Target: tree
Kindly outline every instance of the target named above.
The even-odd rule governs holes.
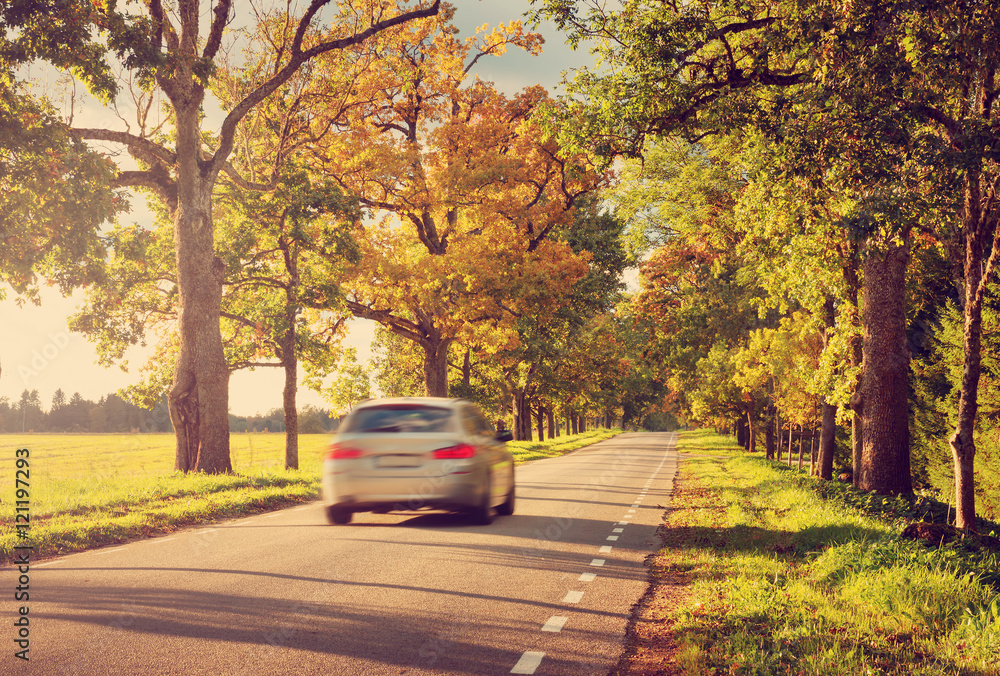
[[[173,7],[151,0],[138,15],[114,3],[94,5],[85,0],[69,0],[56,9],[46,5],[9,7],[1,17],[5,36],[3,66],[9,69],[12,57],[24,61],[38,59],[72,71],[98,100],[111,104],[119,89],[116,64],[130,74],[145,93],[157,88],[166,98],[170,111],[173,135],[169,140],[155,137],[143,123],[136,131],[101,128],[70,128],[78,139],[122,145],[140,164],[139,170],[120,169],[110,185],[146,188],[158,197],[173,217],[177,273],[179,345],[169,402],[177,442],[176,467],[182,471],[230,472],[228,425],[228,376],[220,330],[223,266],[214,249],[213,190],[221,173],[236,174],[229,162],[238,125],[248,112],[288,81],[303,65],[323,53],[350,48],[382,32],[437,12],[440,3],[401,13],[394,4],[341,5],[329,30],[317,31],[313,27],[328,0],[313,0],[300,18],[286,17],[290,31],[274,54],[273,69],[227,113],[216,138],[210,140],[202,131],[203,104],[234,5],[231,0],[217,0],[204,12],[199,0],[178,0]],[[210,15],[208,31],[203,33],[201,21]]]
[[[291,169],[273,193],[246,193],[237,189],[226,198],[227,269],[237,271],[233,279],[227,281],[222,315],[233,327],[232,369],[277,366],[284,370],[283,406],[286,441],[286,468],[298,468],[298,428],[296,399],[299,364],[306,366],[307,383],[315,383],[333,368],[333,349],[340,341],[344,316],[343,308],[329,307],[328,299],[337,287],[340,262],[357,258],[357,249],[349,231],[359,216],[354,201],[330,184],[312,184],[304,172]],[[327,312],[308,311],[319,306]]]
[[[363,257],[347,293],[347,307],[357,316],[373,320],[398,335],[417,343],[423,352],[424,391],[433,396],[448,396],[448,349],[457,339],[467,340],[475,324],[497,325],[511,321],[520,298],[547,293],[582,271],[582,262],[565,246],[550,239],[551,232],[571,220],[576,201],[603,181],[582,155],[567,156],[530,118],[548,98],[537,86],[510,98],[470,74],[482,57],[501,54],[512,45],[537,54],[539,39],[515,22],[461,42],[456,36],[449,11],[434,19],[410,24],[406,38],[383,44],[383,59],[352,77],[354,96],[345,100],[303,92],[303,101],[313,101],[311,129],[319,141],[313,159],[315,170],[335,179],[378,219],[358,235]],[[354,64],[327,58],[313,76],[318,93],[355,72]]]
[[[342,416],[350,412],[354,405],[371,398],[372,394],[368,372],[357,360],[356,348],[350,347],[342,352],[339,363],[334,373],[333,383],[323,391],[327,399],[332,403],[334,412]]]
[[[23,434],[28,431],[39,430],[44,420],[44,413],[41,407],[41,403],[38,391],[24,389],[17,406],[18,414],[20,418],[20,430]]]

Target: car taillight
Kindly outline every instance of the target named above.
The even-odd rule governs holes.
[[[475,454],[475,447],[468,444],[462,444],[454,446],[438,449],[433,452],[434,459],[455,459],[472,458]]]
[[[326,459],[354,459],[362,456],[362,451],[358,449],[334,443],[330,445],[326,455]]]

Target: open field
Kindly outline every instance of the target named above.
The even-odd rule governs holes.
[[[655,673],[677,674],[960,675],[1000,674],[1000,552],[970,541],[931,547],[900,535],[912,518],[934,517],[938,507],[921,498],[916,501],[863,494],[840,482],[821,482],[784,465],[745,453],[729,438],[703,431],[683,432],[679,445],[683,460],[663,535],[664,547],[650,562],[656,582],[641,611],[628,667],[616,672],[619,676]]]
[[[0,435],[0,461],[8,464],[0,476],[0,555],[6,561],[19,541],[15,529],[15,450],[28,448],[30,527],[30,543],[36,546],[37,557],[51,556],[175,530],[185,526],[255,513],[318,498],[323,454],[332,435],[328,434],[299,436],[299,470],[284,470],[284,434],[232,434],[231,439],[232,475],[185,475],[174,471],[174,435],[168,434]],[[597,430],[544,442],[509,442],[518,463],[565,453],[616,434],[621,430]]]

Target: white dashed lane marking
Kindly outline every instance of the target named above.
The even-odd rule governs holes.
[[[510,673],[515,674],[534,674],[541,662],[545,652],[525,651]]]
[[[634,500],[631,507],[621,520],[615,523],[612,531],[615,535],[606,536],[606,541],[616,542],[619,538],[619,534],[624,532],[624,527],[630,523],[627,519],[632,519],[660,468],[652,474],[640,493]],[[537,651],[525,651],[511,671],[512,674],[534,674],[546,653]],[[561,632],[569,618],[565,616],[554,616],[549,618],[541,628],[542,632]],[[568,591],[561,602],[575,604],[580,602],[584,596],[584,591]],[[598,576],[594,573],[582,573],[578,579],[582,582],[592,582]],[[590,566],[600,567],[605,565],[606,560],[595,558],[590,562]],[[612,546],[604,545],[599,548],[600,553],[608,553],[612,551]],[[660,467],[664,464],[666,457],[661,460]]]
[[[568,620],[568,616],[554,616],[549,618],[547,622],[542,627],[541,631],[546,632],[560,632]]]

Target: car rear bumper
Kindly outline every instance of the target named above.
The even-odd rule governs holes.
[[[483,481],[472,474],[386,478],[340,476],[324,476],[323,495],[325,504],[357,511],[374,511],[378,510],[409,511],[424,509],[439,509],[453,511],[466,510],[481,504],[483,497]]]

